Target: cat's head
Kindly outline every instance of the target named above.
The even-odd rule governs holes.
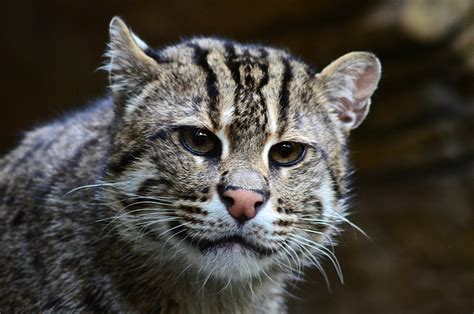
[[[212,278],[237,279],[259,276],[269,270],[297,270],[301,265],[318,264],[318,257],[332,255],[326,247],[344,219],[345,201],[348,192],[345,180],[349,171],[346,159],[346,143],[349,131],[360,124],[369,110],[371,96],[379,81],[381,69],[378,59],[369,52],[352,52],[336,60],[319,73],[282,50],[209,38],[191,39],[157,52],[132,33],[120,19],[115,18],[111,21],[107,68],[116,105],[116,133],[107,171],[108,189],[117,228],[125,239],[132,241],[138,249],[151,254],[157,259]]]

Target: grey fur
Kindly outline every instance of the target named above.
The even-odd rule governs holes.
[[[352,53],[340,58],[317,75],[306,65],[282,50],[209,38],[192,39],[156,52],[129,31],[121,19],[113,18],[110,28],[109,60],[104,68],[109,71],[112,94],[84,110],[27,133],[21,144],[0,161],[0,312],[30,311],[205,313],[285,313],[285,285],[300,277],[302,268],[312,265],[320,268],[320,258],[328,255],[337,268],[337,261],[327,248],[345,218],[348,166],[346,142],[349,130],[359,125],[368,111],[371,96],[380,77],[380,65],[376,57],[368,53]],[[269,198],[256,218],[239,227],[231,218],[217,195],[219,188],[229,185],[266,192]],[[179,129],[185,126],[207,128],[222,140],[222,153],[217,160],[192,155],[179,142]],[[303,161],[292,167],[277,168],[270,164],[267,155],[271,146],[282,141],[306,142],[308,149]],[[250,244],[266,250],[259,253],[238,245],[207,251],[201,245],[224,236],[241,236]]]

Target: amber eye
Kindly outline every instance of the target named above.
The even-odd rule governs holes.
[[[220,152],[220,142],[218,138],[211,132],[205,129],[199,128],[190,127],[186,127],[181,130],[180,137],[181,142],[184,147],[192,153],[197,155],[213,157],[217,156]]]
[[[291,166],[301,161],[305,155],[306,149],[306,145],[301,143],[286,141],[287,142],[282,142],[275,145],[270,149],[269,155],[271,162],[279,166]]]

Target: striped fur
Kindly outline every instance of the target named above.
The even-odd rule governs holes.
[[[287,283],[300,277],[303,268],[311,265],[321,269],[322,258],[330,259],[339,272],[337,260],[330,249],[341,223],[346,222],[347,178],[350,172],[347,157],[347,139],[350,129],[358,126],[368,112],[371,96],[380,78],[380,64],[373,54],[360,52],[346,55],[317,74],[309,66],[282,50],[212,38],[194,38],[156,52],[131,32],[119,18],[111,21],[108,60],[104,67],[110,74],[111,96],[98,101],[90,108],[30,132],[17,148],[0,160],[0,237],[3,244],[0,248],[0,311],[55,311],[198,313],[268,313],[285,312],[284,294]],[[265,200],[256,217],[243,224],[237,223],[228,213],[219,193],[230,187],[248,189],[261,194]],[[179,134],[185,127],[199,127],[214,133],[219,140],[219,156],[205,157],[193,154],[183,146]],[[307,150],[301,162],[289,167],[277,166],[269,160],[270,148],[283,141],[303,142]]]

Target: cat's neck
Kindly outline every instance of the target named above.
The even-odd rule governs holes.
[[[147,268],[143,267],[143,257],[129,255],[123,261],[125,268],[116,268],[120,272],[116,278],[121,281],[120,285],[131,305],[140,312],[183,313],[277,313],[285,312],[284,297],[285,291],[284,287],[289,275],[278,270],[268,271],[260,277],[228,280],[214,278],[208,274],[201,273],[197,270],[185,269],[179,265],[168,263],[149,264]],[[129,266],[138,264],[141,259],[142,266],[135,268]],[[134,259],[138,259],[136,263],[131,263]]]
[[[169,305],[169,311],[163,308],[164,312],[181,313],[272,313],[279,313],[283,312],[284,303],[283,300],[285,276],[282,274],[274,274],[271,279],[264,277],[230,282],[210,280],[205,281],[207,278],[200,278],[197,282],[195,274],[189,276],[172,289],[162,288],[169,291],[164,295],[165,305]]]

